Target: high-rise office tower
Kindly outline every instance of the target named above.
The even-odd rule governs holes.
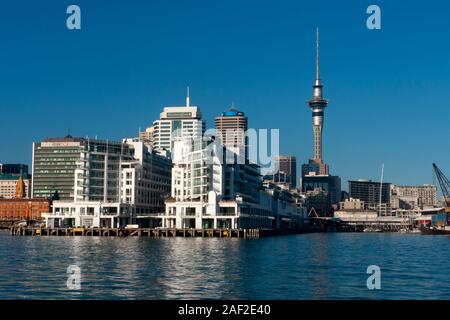
[[[328,175],[328,167],[323,161],[323,156],[322,137],[324,122],[324,110],[328,105],[328,101],[323,96],[323,86],[320,77],[320,69],[319,46],[319,32],[317,29],[316,38],[316,77],[314,85],[313,95],[308,103],[312,111],[312,118],[314,138],[314,158],[309,162],[317,164],[317,171],[314,173],[321,175]]]
[[[349,181],[349,195],[351,198],[358,199],[365,202],[369,209],[378,211],[382,214],[385,215],[390,213],[391,205],[391,184],[389,183],[374,182],[370,180],[360,179],[358,180],[353,180]]]
[[[112,202],[119,200],[120,195],[116,186],[120,181],[120,165],[123,160],[133,160],[129,146],[116,142],[77,138],[69,135],[63,138],[48,138],[41,142],[33,143],[33,170],[32,191],[33,197],[49,198],[57,193],[60,200],[71,201],[82,200]]]
[[[247,143],[246,132],[248,128],[248,120],[244,113],[238,110],[233,106],[227,111],[223,112],[220,116],[215,118],[215,125],[216,133],[217,137],[226,148],[232,151],[237,154],[245,155],[245,151]]]
[[[33,170],[32,191],[33,197],[48,198],[58,194],[59,200],[79,202],[86,201],[94,201],[106,203],[127,203],[139,205],[148,213],[156,206],[160,210],[163,206],[163,197],[170,189],[170,178],[171,164],[169,160],[146,148],[142,142],[127,140],[123,142],[119,142],[81,138],[68,137],[62,138],[48,138],[41,142],[33,144]],[[135,193],[145,200],[133,199]],[[134,179],[140,183],[135,183],[127,178]],[[135,189],[128,189],[135,186]]]
[[[277,161],[279,168],[279,173],[284,174],[284,176],[286,180],[285,182],[289,184],[291,188],[297,188],[297,164],[296,157],[294,156],[280,156],[275,159]]]
[[[165,150],[172,152],[174,142],[176,139],[192,137],[201,139],[206,129],[205,121],[203,121],[201,112],[199,108],[195,106],[190,106],[189,89],[186,101],[186,106],[174,107],[165,107],[163,112],[160,115],[160,119],[155,121],[153,124],[154,129],[153,136],[153,148]]]
[[[297,188],[297,162],[295,156],[276,156],[275,160],[278,169],[276,173],[272,175],[264,176],[264,180],[271,182],[280,186],[284,186],[288,189],[293,189]]]

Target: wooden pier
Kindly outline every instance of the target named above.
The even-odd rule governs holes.
[[[143,228],[137,229],[115,228],[44,228],[22,227],[10,227],[10,234],[13,236],[40,236],[44,237],[57,236],[73,236],[96,237],[136,237],[159,238],[172,238],[176,237],[191,238],[199,237],[202,238],[257,238],[269,236],[279,235],[275,230],[251,229],[170,229],[153,229]]]

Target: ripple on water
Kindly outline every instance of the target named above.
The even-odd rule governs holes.
[[[424,237],[416,235],[386,234],[314,234],[253,240],[225,239],[175,239],[63,237],[11,237],[6,233],[0,233],[0,299],[269,299],[450,299],[450,278],[447,268],[450,260],[449,237]],[[369,265],[379,265],[382,270],[382,291],[369,291],[366,285],[367,277],[366,270]],[[68,265],[78,265],[82,271],[82,288],[79,292],[66,289]]]

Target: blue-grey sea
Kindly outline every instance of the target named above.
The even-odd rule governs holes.
[[[244,299],[257,300],[384,299],[450,299],[450,236],[426,236],[411,234],[372,234],[350,233],[309,234],[281,237],[254,239],[169,238],[169,239],[73,237],[11,237],[8,232],[0,231],[0,299],[99,299]],[[381,290],[369,290],[367,286],[367,268],[373,264],[381,268]],[[80,290],[67,288],[68,275],[67,270],[70,265],[78,266],[80,270]]]

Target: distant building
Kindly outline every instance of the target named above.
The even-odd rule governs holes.
[[[366,206],[364,202],[358,199],[349,198],[351,199],[346,199],[339,204],[339,210],[346,211],[361,211],[366,209]]]
[[[24,164],[0,164],[0,175],[11,175],[18,176],[22,175],[25,179],[29,174],[28,165]]]
[[[279,168],[278,172],[272,175],[266,176],[265,175],[264,180],[271,181],[276,184],[282,185],[289,189],[293,189],[297,188],[297,162],[295,156],[279,156],[274,158],[277,164],[277,168]]]
[[[346,201],[344,200],[350,199],[349,193],[347,191],[343,190],[341,192],[341,201]]]
[[[404,186],[403,186],[393,185],[391,187],[391,207],[397,209],[403,209],[407,210],[419,208],[421,209],[432,208],[437,205],[437,187],[433,185]]]
[[[315,215],[323,217],[329,216],[332,214],[333,210],[330,192],[327,191],[320,188],[317,188],[303,192],[306,198],[305,202],[308,211],[310,215]]]
[[[25,198],[29,198],[31,195],[31,176],[28,172],[28,165],[20,164],[2,164],[0,168],[0,198],[4,198],[9,199],[16,197],[16,189],[19,183],[23,184],[24,196]]]
[[[10,199],[15,197],[16,187],[19,182],[21,178],[24,185],[24,197],[26,198],[30,198],[31,192],[31,179],[23,179],[22,176],[16,177],[18,176],[6,175],[1,175],[0,178],[0,198]]]
[[[206,129],[206,125],[202,118],[202,114],[199,108],[195,106],[190,106],[190,99],[188,94],[186,101],[186,106],[174,107],[165,107],[163,112],[160,115],[160,119],[155,121],[153,124],[154,129],[153,136],[153,148],[165,150],[172,152],[174,139],[188,137],[202,137]]]
[[[309,175],[322,175],[324,176],[329,175],[329,166],[326,164],[322,162],[318,161],[314,159],[310,159],[307,163],[302,165],[301,170],[302,178]]]
[[[215,122],[216,136],[223,145],[229,150],[236,154],[246,156],[247,140],[246,133],[248,129],[248,120],[244,113],[238,110],[233,106],[228,111],[224,112],[218,117],[216,117]]]
[[[391,183],[386,183],[374,182],[370,180],[358,179],[360,180],[349,181],[349,195],[351,198],[358,199],[366,203],[370,209],[378,211],[382,211],[382,214],[390,214],[391,204]],[[382,206],[380,209],[380,201]]]
[[[146,131],[139,132],[139,141],[143,142],[148,148],[152,149],[153,147],[153,141],[154,127],[150,127],[145,130]]]
[[[338,205],[341,200],[341,181],[340,177],[336,176],[328,175],[324,176],[318,175],[312,175],[304,177],[302,187],[302,191],[305,192],[311,191],[315,189],[321,189],[330,193],[330,198],[331,204]]]

